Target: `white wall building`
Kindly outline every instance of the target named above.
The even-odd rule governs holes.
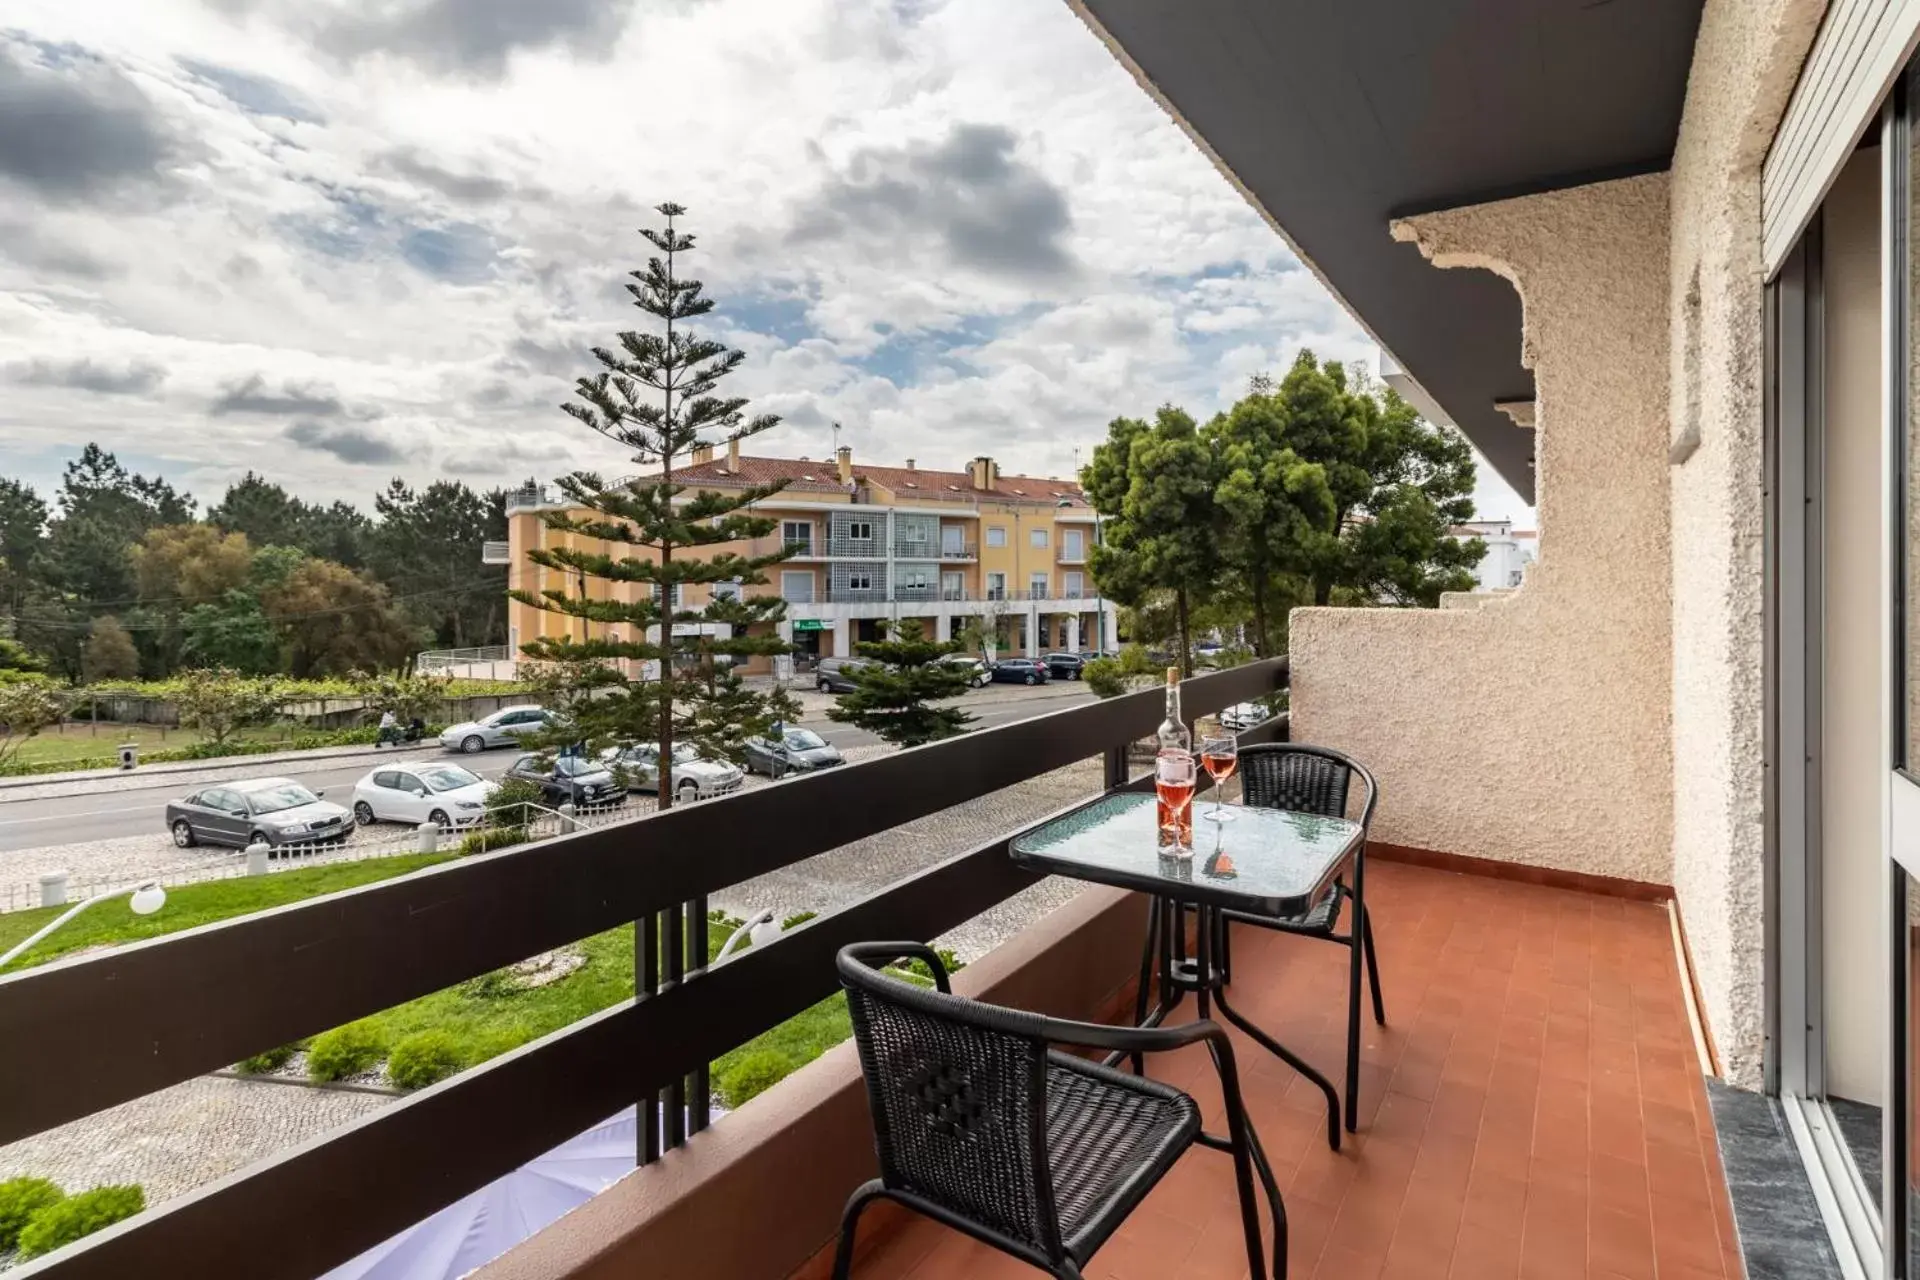
[[[1487,548],[1485,556],[1475,568],[1476,591],[1508,590],[1522,586],[1525,567],[1535,560],[1537,535],[1535,530],[1515,530],[1510,520],[1472,521],[1449,530],[1454,539],[1464,542],[1476,538],[1483,539]]]

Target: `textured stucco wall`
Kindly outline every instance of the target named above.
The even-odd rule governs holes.
[[[1711,1032],[1729,1080],[1751,1088],[1760,1083],[1765,1017],[1764,915],[1763,278],[1760,254],[1760,182],[1762,162],[1822,14],[1823,0],[1710,0],[1704,11],[1671,176],[1672,234],[1669,294],[1673,414],[1676,431],[1691,423],[1698,447],[1672,470],[1673,602],[1674,885]]]
[[[1421,216],[1392,227],[1441,267],[1492,269],[1514,283],[1524,306],[1523,361],[1535,370],[1540,554],[1521,589],[1468,610],[1429,611],[1305,609],[1291,617],[1292,705],[1297,738],[1349,750],[1376,771],[1382,790],[1375,832],[1381,840],[1472,856],[1663,884],[1672,880],[1671,640],[1668,564],[1668,196],[1666,175],[1651,175]]]

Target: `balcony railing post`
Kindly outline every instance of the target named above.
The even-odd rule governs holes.
[[[696,978],[705,972],[709,950],[708,899],[702,895],[686,904],[687,950],[689,959],[688,976]],[[701,1132],[709,1125],[711,1107],[709,1065],[703,1061],[687,1079],[688,1129],[689,1134]]]
[[[642,1000],[657,993],[660,950],[659,915],[650,913],[635,923],[635,974],[636,996]],[[638,1100],[637,1150],[636,1159],[638,1165],[652,1164],[660,1154],[659,1110],[656,1099],[643,1097]]]
[[[1104,754],[1104,785],[1106,790],[1113,790],[1125,786],[1130,779],[1130,772],[1128,766],[1128,744],[1123,744],[1107,748]]]

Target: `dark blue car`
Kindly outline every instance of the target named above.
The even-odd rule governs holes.
[[[1052,676],[1045,662],[1029,658],[1010,658],[997,661],[991,669],[991,679],[996,682],[1024,684],[1029,686],[1046,683]]]

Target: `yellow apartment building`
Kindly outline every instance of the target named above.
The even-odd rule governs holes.
[[[804,657],[847,656],[857,641],[876,638],[882,625],[919,618],[929,635],[948,640],[974,615],[988,619],[1000,655],[1115,647],[1117,609],[1097,592],[1087,562],[1100,534],[1100,521],[1074,480],[1004,475],[991,457],[975,457],[961,471],[923,470],[910,458],[901,466],[860,466],[847,446],[829,460],[741,455],[736,442],[723,453],[701,449],[674,477],[690,491],[739,489],[784,480],[787,487],[755,509],[780,521],[779,532],[764,539],[706,549],[763,555],[789,543],[802,550],[769,572],[769,583],[738,588],[750,595],[779,594],[788,604],[779,632]],[[537,592],[558,585],[555,572],[529,563],[526,550],[573,540],[546,527],[541,514],[566,506],[563,497],[543,487],[528,487],[509,497],[506,555],[515,585]],[[582,632],[587,623],[513,602],[509,607],[509,656],[535,636]],[[686,607],[703,605],[711,588],[689,585]],[[745,670],[766,671],[771,663],[758,657]],[[610,588],[588,580],[590,591]]]

